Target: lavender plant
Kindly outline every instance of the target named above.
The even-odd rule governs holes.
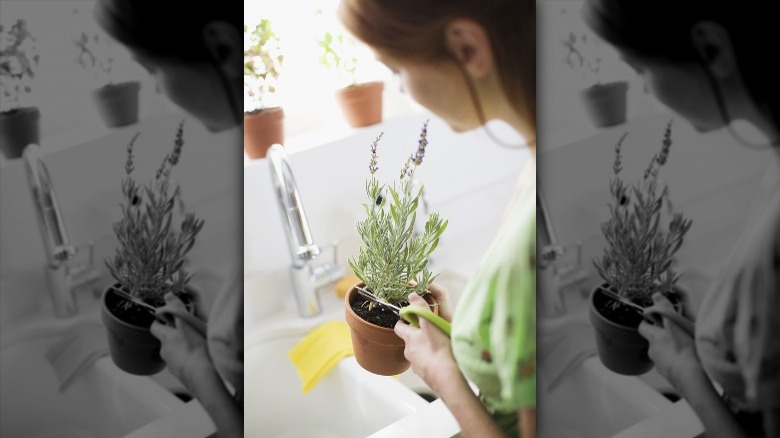
[[[659,169],[667,163],[671,142],[671,121],[665,131],[660,152],[654,155],[644,173],[642,180],[627,186],[619,176],[622,169],[621,158],[621,148],[627,134],[623,135],[615,146],[614,177],[610,182],[611,203],[609,203],[610,218],[600,226],[607,243],[600,259],[594,259],[595,268],[604,281],[620,296],[642,306],[652,305],[652,295],[657,292],[667,295],[673,294],[675,285],[680,277],[673,268],[675,254],[683,243],[685,234],[689,231],[693,221],[684,218],[682,214],[674,212],[668,198],[668,186],[658,183]],[[662,226],[662,208],[665,202],[671,215],[667,228]]]
[[[264,108],[266,95],[276,92],[275,83],[279,76],[284,57],[279,46],[279,39],[272,29],[270,20],[264,19],[250,31],[248,26],[244,26],[245,47],[244,52],[244,87],[246,98],[246,110],[253,111]]]
[[[362,241],[357,259],[351,258],[348,263],[358,278],[380,299],[399,306],[408,305],[408,295],[414,292],[422,296],[428,293],[427,288],[436,278],[428,268],[428,259],[438,245],[439,240],[449,221],[442,220],[435,211],[429,215],[422,235],[413,235],[416,213],[423,187],[415,189],[412,183],[416,169],[422,163],[427,145],[427,121],[423,126],[416,152],[410,155],[404,165],[398,181],[391,186],[380,184],[376,176],[378,165],[377,146],[383,135],[378,136],[371,145],[371,157],[369,165],[370,177],[366,183],[367,202],[363,204],[366,212],[366,219],[357,223],[357,229]]]
[[[203,227],[203,220],[197,219],[193,213],[185,213],[180,197],[180,186],[171,184],[170,173],[179,161],[183,144],[183,121],[179,126],[172,151],[165,156],[153,180],[142,186],[133,179],[134,161],[133,148],[139,134],[135,135],[127,146],[127,157],[125,167],[126,176],[122,182],[123,201],[120,205],[123,217],[112,226],[119,243],[113,258],[107,258],[105,262],[110,273],[126,292],[154,306],[164,305],[164,295],[169,292],[180,296],[193,276],[185,270],[186,255],[192,249],[197,235]],[[178,203],[183,217],[177,230],[174,226],[174,207]]]
[[[37,70],[40,58],[37,52],[36,40],[29,31],[26,20],[19,19],[6,31],[0,24],[0,92],[1,100],[0,112],[13,112],[21,107],[23,98],[30,94],[32,90],[31,86]]]

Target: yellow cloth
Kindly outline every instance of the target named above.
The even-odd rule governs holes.
[[[345,321],[330,321],[322,324],[313,330],[289,351],[288,356],[294,365],[302,383],[302,389],[304,393],[308,392],[344,358],[354,354],[349,327]]]
[[[344,298],[348,290],[353,286],[361,282],[361,281],[354,273],[350,273],[346,275],[336,283],[335,287],[338,297]]]

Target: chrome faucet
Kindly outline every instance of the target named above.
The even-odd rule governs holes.
[[[82,288],[96,289],[101,278],[101,271],[94,263],[94,244],[90,241],[88,259],[84,261],[77,261],[77,248],[71,243],[48,169],[43,159],[39,146],[30,143],[25,149],[23,154],[25,159],[27,175],[47,257],[46,276],[55,315],[63,318],[75,315],[78,311],[75,295],[76,290]]]
[[[563,294],[564,290],[589,278],[589,271],[582,263],[582,241],[577,241],[576,246],[576,259],[567,263],[561,261],[569,248],[565,247],[558,242],[549,214],[549,210],[541,193],[537,187],[537,246],[538,250],[537,261],[537,267],[541,277],[539,283],[541,292],[539,296],[541,313],[548,317],[555,317],[564,314],[566,310]]]
[[[286,151],[283,146],[276,144],[269,148],[267,155],[270,164],[272,181],[278,201],[292,262],[290,269],[293,286],[293,290],[300,315],[306,317],[318,315],[322,311],[317,290],[343,277],[345,271],[338,265],[334,244],[334,252],[333,261],[315,265],[315,261],[321,252],[320,247],[313,242],[310,229],[303,206],[300,194],[290,166]]]

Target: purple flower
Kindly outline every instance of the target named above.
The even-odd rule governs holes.
[[[413,156],[413,161],[415,164],[415,166],[419,166],[422,162],[425,153],[425,149],[428,144],[427,135],[427,127],[429,120],[426,120],[423,126],[418,143],[418,148],[416,152]]]
[[[382,131],[375,139],[372,143],[370,147],[371,151],[371,157],[369,167],[370,172],[373,176],[379,168],[377,164],[378,162],[377,148],[378,144],[384,133]]]

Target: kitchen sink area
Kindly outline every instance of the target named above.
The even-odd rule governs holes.
[[[118,369],[107,356],[101,357],[62,392],[51,364],[46,360],[46,352],[74,326],[89,321],[97,322],[97,318],[82,317],[67,321],[31,318],[26,325],[4,330],[0,343],[0,385],[2,389],[3,420],[0,424],[0,435],[6,437],[55,438],[100,438],[123,437],[135,430],[173,411],[184,403],[150,378],[130,375]]]

